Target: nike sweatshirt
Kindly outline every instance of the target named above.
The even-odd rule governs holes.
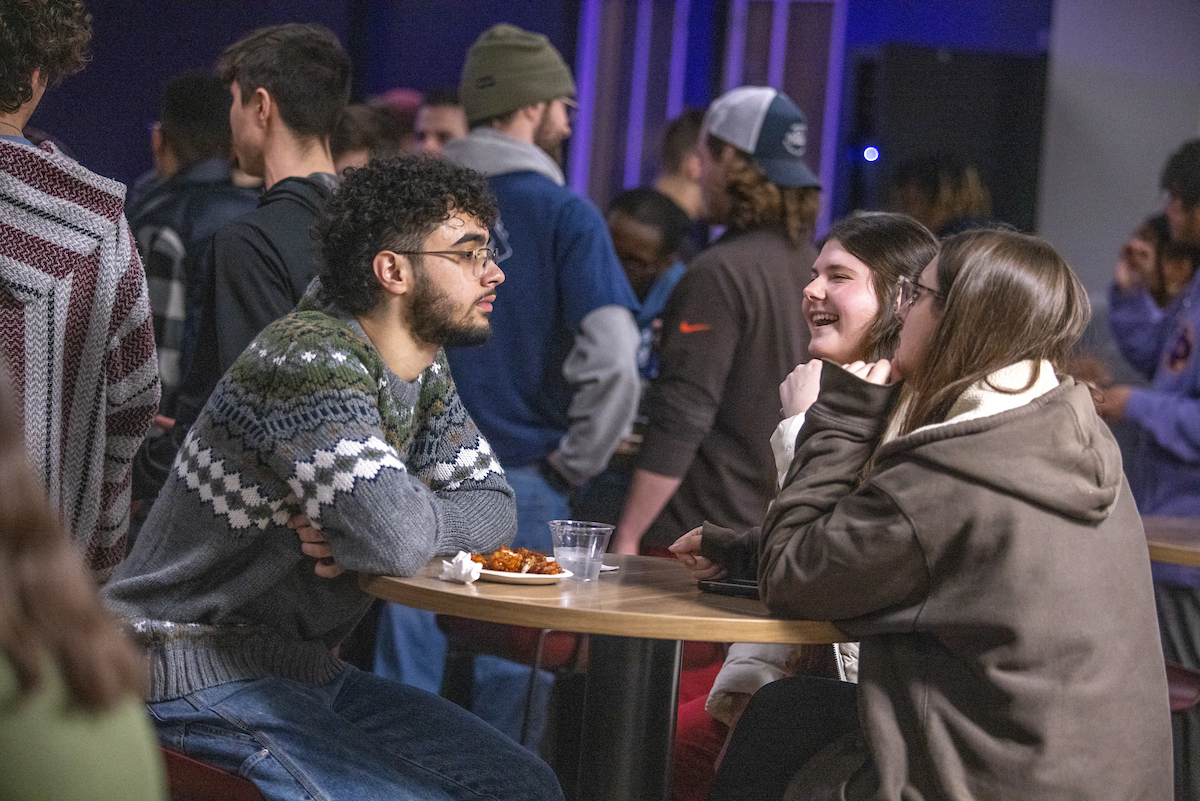
[[[769,228],[746,232],[730,232],[694,259],[664,308],[659,376],[652,382],[646,406],[648,425],[638,467],[684,480],[642,541],[644,545],[665,546],[706,520],[731,528],[758,526],[776,489],[776,469],[769,439],[781,418],[778,386],[797,364],[808,360],[809,332],[800,307],[817,253],[811,245],[793,248],[780,228]]]

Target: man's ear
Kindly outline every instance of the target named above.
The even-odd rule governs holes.
[[[693,147],[684,158],[682,162],[682,171],[687,180],[694,183],[699,183],[701,172],[701,165],[699,153]]]
[[[385,250],[376,254],[372,262],[373,272],[385,292],[391,295],[399,296],[407,293],[412,289],[413,276],[411,263],[407,257]]]
[[[720,158],[716,160],[723,165],[728,166],[735,159],[737,151],[733,145],[728,143],[723,143],[723,147]]]
[[[546,108],[548,108],[549,103],[544,101],[521,108],[518,113],[522,116],[526,118],[536,126],[540,124],[545,114]]]
[[[249,101],[252,106],[252,110],[253,116],[260,126],[265,128],[272,114],[278,115],[278,109],[274,104],[273,99],[269,93],[265,88],[261,87],[255,90]]]

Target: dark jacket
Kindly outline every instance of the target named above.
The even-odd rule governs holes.
[[[160,412],[169,417],[175,417],[175,394],[181,372],[186,372],[198,334],[203,304],[208,245],[214,233],[223,225],[255,209],[259,201],[259,189],[234,186],[228,160],[212,158],[194,163],[139,195],[136,202],[127,209],[127,216],[145,265],[160,365],[168,353],[173,353],[172,370],[163,373],[164,389]],[[184,301],[181,309],[176,302],[181,293]]]
[[[254,211],[218,229],[208,249],[202,317],[195,350],[188,370],[181,381],[176,410],[176,425],[171,437],[146,442],[136,459],[134,498],[153,498],[165,479],[176,450],[223,374],[264,327],[293,310],[318,270],[320,253],[312,229],[337,181],[331,174],[317,173],[305,178],[291,177],[278,182],[265,193]]]
[[[848,636],[861,639],[859,697],[862,741],[819,755],[801,772],[807,798],[954,799],[1168,799],[1172,796],[1171,735],[1166,684],[1143,529],[1111,434],[1096,415],[1087,387],[1069,379],[1023,406],[988,416],[921,429],[878,448],[874,473],[859,487],[860,472],[880,439],[895,389],[869,385],[826,363],[820,393],[797,440],[797,457],[763,525],[758,556],[759,581],[769,609],[783,616],[834,621]]]
[[[649,421],[637,467],[684,479],[642,542],[663,547],[706,520],[726,526],[745,528],[758,524],[775,490],[776,474],[769,438],[780,420],[778,386],[797,364],[808,360],[809,331],[800,306],[817,252],[809,245],[792,248],[781,229],[772,228],[729,234],[695,258],[664,306],[658,377],[653,381],[644,406]]]

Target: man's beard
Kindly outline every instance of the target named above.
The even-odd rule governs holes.
[[[549,120],[549,105],[547,105],[536,129],[534,135],[534,141],[536,145],[550,156],[561,168],[564,164],[563,143],[565,137],[555,134]]]
[[[454,304],[447,294],[435,288],[424,267],[420,266],[415,269],[412,301],[409,308],[410,317],[409,326],[411,334],[418,340],[427,344],[442,346],[462,346],[483,344],[490,338],[491,330],[489,322],[477,323],[470,319],[474,305],[456,319]]]

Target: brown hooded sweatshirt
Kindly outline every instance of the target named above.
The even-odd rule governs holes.
[[[831,364],[824,365],[820,395],[798,436],[795,462],[756,539],[759,585],[771,611],[785,617],[830,620],[861,644],[859,686],[860,733],[812,759],[794,782],[788,797],[875,799],[1169,799],[1172,795],[1171,734],[1167,691],[1143,528],[1122,470],[1117,444],[1095,413],[1088,389],[1070,379],[1020,408],[919,430],[879,447],[871,476],[860,485],[860,474],[882,436],[897,390],[868,384]],[[705,551],[717,559],[741,537],[705,527]]]

